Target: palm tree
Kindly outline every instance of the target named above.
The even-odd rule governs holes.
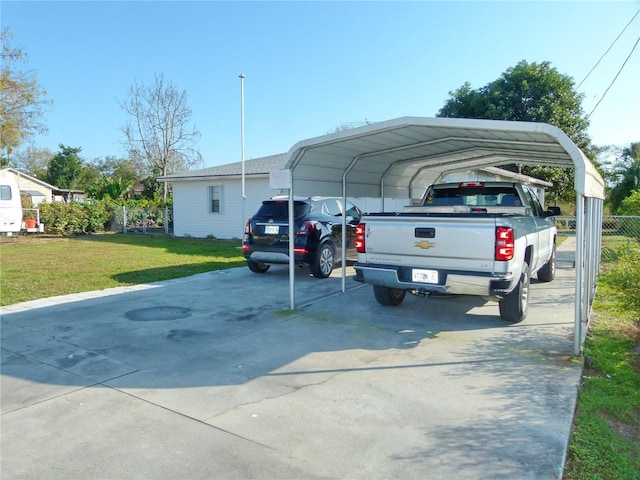
[[[640,190],[640,142],[635,143],[631,143],[629,147],[623,149],[620,160],[614,164],[611,177],[615,184],[610,193],[609,198],[609,202],[614,213],[617,210],[623,200],[631,194],[635,190]]]
[[[132,187],[134,181],[127,181],[121,177],[111,178],[103,174],[101,181],[94,187],[89,190],[89,195],[97,199],[102,199],[107,195],[112,199],[125,198],[128,194]]]

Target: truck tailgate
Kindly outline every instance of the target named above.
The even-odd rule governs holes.
[[[482,272],[492,272],[494,264],[496,219],[492,217],[471,216],[467,217],[457,216],[449,218],[443,217],[424,217],[414,216],[366,216],[361,220],[365,225],[365,233],[366,253],[358,255],[360,263],[397,265],[438,269],[473,271]]]

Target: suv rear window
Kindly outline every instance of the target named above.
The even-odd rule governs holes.
[[[265,201],[256,214],[255,218],[276,220],[283,221],[288,221],[288,201]],[[299,218],[308,214],[312,209],[312,205],[304,202],[294,201],[294,218]]]

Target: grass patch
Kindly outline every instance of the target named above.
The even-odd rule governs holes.
[[[177,278],[205,272],[242,266],[246,264],[240,249],[240,241],[161,237],[115,234],[70,237],[22,237],[2,238],[0,245],[0,306],[47,297]]]
[[[597,296],[593,308],[594,313],[584,348],[585,365],[568,452],[564,475],[565,480],[599,479],[604,480],[640,480],[640,309],[628,301],[618,280],[610,273],[620,268],[620,263],[624,263],[625,268],[640,269],[638,262],[622,262],[616,255],[609,258],[603,257],[603,273],[600,277]],[[615,252],[619,245],[615,244],[611,250]]]

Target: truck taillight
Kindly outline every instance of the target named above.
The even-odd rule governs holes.
[[[361,223],[356,226],[355,231],[355,248],[358,253],[365,253],[366,248],[365,241],[365,223]]]
[[[459,183],[459,188],[480,187],[484,187],[484,182],[463,182]]]
[[[496,227],[495,257],[495,261],[508,261],[513,259],[515,250],[515,239],[514,230],[509,227]]]

